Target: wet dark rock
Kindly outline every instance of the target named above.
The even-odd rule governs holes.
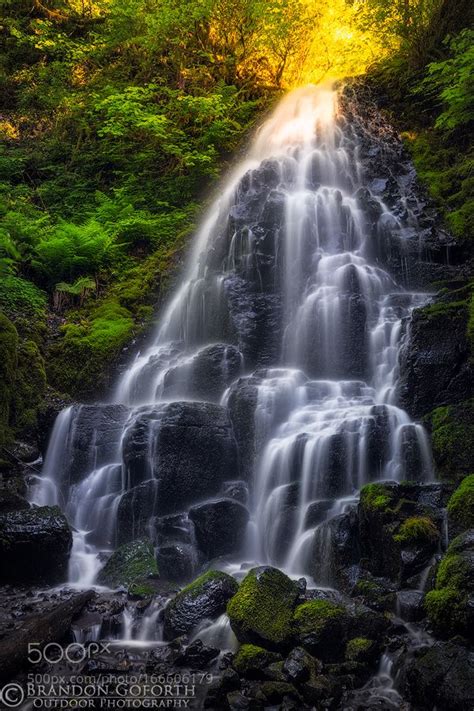
[[[217,494],[223,483],[232,473],[238,474],[237,453],[232,428],[225,409],[215,404],[207,403],[175,402],[164,407],[160,415],[156,415],[153,411],[141,413],[130,430],[124,448],[124,458],[131,482],[139,483],[148,474],[150,467],[149,454],[151,446],[155,454],[151,464],[152,474],[158,483],[156,499],[153,507],[157,515],[177,512],[191,503],[210,495]],[[142,443],[145,439],[146,448]]]
[[[246,507],[237,501],[225,498],[207,502],[191,508],[189,512],[189,518],[194,523],[196,539],[199,548],[208,560],[223,555],[235,552],[242,546],[245,531],[249,518],[249,513]]]
[[[199,350],[190,363],[170,369],[165,376],[163,396],[169,399],[171,395],[176,396],[185,395],[192,398],[218,402],[224,391],[239,375],[242,364],[242,355],[236,346],[224,344],[214,344]]]
[[[398,593],[397,598],[400,617],[409,622],[418,622],[425,616],[424,603],[424,593],[418,590],[403,590]]]
[[[289,654],[284,662],[283,670],[290,682],[297,684],[308,681],[312,675],[317,675],[321,670],[321,664],[301,647],[295,647]]]
[[[237,591],[238,585],[234,578],[219,571],[209,571],[198,578],[192,583],[183,589],[166,607],[164,617],[164,634],[166,639],[171,639],[190,632],[205,619],[215,619],[225,611],[227,603]]]
[[[353,584],[352,578],[354,566],[359,562],[360,556],[359,540],[358,536],[359,530],[359,522],[356,508],[354,507],[347,512],[334,517],[322,525],[322,529],[315,530],[312,555],[312,566],[311,571],[316,580],[320,579],[320,568],[322,561],[328,572],[328,578],[325,582],[330,584],[335,583],[344,589],[349,590]],[[329,539],[330,545],[329,549],[322,552],[320,545],[320,535]],[[326,560],[321,561],[322,554]]]
[[[401,689],[411,702],[423,708],[434,707],[443,711],[470,711],[474,705],[474,686],[472,682],[474,675],[474,656],[467,647],[453,642],[437,642],[431,647],[421,649],[414,653],[401,658],[399,673],[399,684]]]
[[[250,480],[252,473],[256,450],[254,418],[257,399],[257,389],[255,379],[251,378],[242,378],[231,387],[228,402],[228,409],[238,447],[242,475],[246,481]]]
[[[238,481],[227,481],[223,483],[221,494],[226,498],[234,499],[238,501],[244,505],[247,505],[249,496],[248,486],[246,482],[237,480]]]
[[[30,505],[27,500],[13,489],[9,488],[0,488],[0,515],[3,514],[15,511],[29,509]]]
[[[15,629],[2,635],[0,642],[0,680],[10,680],[26,664],[30,651],[32,640],[40,641],[42,645],[54,642],[61,642],[68,631],[74,618],[78,616],[88,601],[92,599],[94,595],[93,590],[72,595],[69,599],[56,602],[52,601],[42,609],[38,609],[38,603],[34,605],[35,611],[24,619]]]
[[[156,554],[156,559],[160,573],[160,577],[169,581],[180,583],[188,581],[195,575],[198,565],[198,558],[193,545],[184,543],[177,542],[177,543],[164,544],[159,547]]]
[[[467,308],[461,308],[454,304],[436,304],[413,312],[406,345],[402,348],[400,360],[400,378],[398,388],[401,406],[416,418],[427,414],[440,405],[456,404],[473,396],[473,384],[472,369],[469,358],[470,349],[467,337]],[[433,389],[433,381],[437,385]]]
[[[123,426],[129,414],[128,408],[122,405],[73,405],[73,425],[68,453],[69,458],[67,470],[68,481],[64,482],[64,486],[79,482],[94,469],[116,460],[116,455],[123,431]]]
[[[72,545],[72,532],[65,517],[58,507],[34,507],[5,513],[0,516],[0,558],[2,563],[0,576],[1,582],[49,582],[58,582],[66,578],[69,556]]]
[[[212,660],[216,658],[219,654],[219,650],[208,646],[204,645],[201,640],[197,639],[185,648],[185,650],[176,658],[175,663],[178,666],[186,667],[192,669],[206,669]]]

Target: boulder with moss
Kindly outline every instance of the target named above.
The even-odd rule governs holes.
[[[474,474],[465,478],[451,496],[447,508],[448,512],[449,534],[455,536],[470,528],[474,528]]]
[[[282,657],[278,653],[270,651],[256,645],[250,644],[242,644],[233,660],[233,668],[241,675],[248,678],[253,679],[265,678],[265,669],[272,664],[281,661]]]
[[[474,640],[474,528],[455,538],[440,563],[436,574],[435,589],[427,593],[425,600],[425,608],[430,622],[436,634],[441,637],[448,638],[458,634]]]
[[[444,479],[459,480],[471,473],[474,459],[474,400],[467,400],[458,404],[447,406],[441,406],[433,410],[426,419],[431,430],[433,455],[438,471]]]
[[[30,507],[4,513],[0,517],[0,555],[1,565],[0,582],[5,583],[34,583],[45,582],[49,584],[66,580],[69,557],[72,545],[72,532],[65,517],[58,507]]]
[[[372,483],[362,487],[359,506],[359,530],[362,567],[375,577],[387,578],[398,584],[420,573],[426,566],[437,548],[440,536],[439,531],[442,524],[439,508],[441,504],[442,490],[439,484],[388,483]]]
[[[305,602],[296,608],[293,621],[295,635],[299,643],[314,656],[324,661],[333,661],[339,659],[343,653],[347,631],[348,616],[344,607],[327,600],[318,599]]]
[[[354,662],[368,665],[373,664],[378,656],[379,650],[379,645],[374,640],[364,637],[357,637],[349,640],[346,645],[345,652],[345,660],[349,662]]]
[[[276,568],[262,566],[251,570],[242,582],[238,592],[228,604],[227,609],[233,631],[241,643],[255,644],[271,650],[281,651],[289,647],[292,637],[292,624],[293,612],[298,600],[299,590],[297,584]]]
[[[98,578],[98,583],[112,588],[123,587],[128,588],[129,592],[136,595],[146,595],[155,593],[154,581],[159,576],[152,543],[144,538],[121,546],[114,552],[100,572]]]
[[[211,570],[205,573],[184,588],[173,598],[165,609],[164,618],[164,632],[165,638],[170,640],[190,632],[206,619],[213,620],[225,612],[228,601],[238,592],[238,584],[234,578],[224,572]]]

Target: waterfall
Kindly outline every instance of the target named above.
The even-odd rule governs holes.
[[[376,139],[363,133],[340,111],[337,91],[309,86],[287,95],[259,130],[247,154],[224,182],[199,230],[182,283],[162,316],[152,345],[138,355],[120,381],[109,404],[70,407],[58,417],[50,443],[41,484],[31,494],[36,503],[60,503],[76,530],[71,582],[90,585],[97,569],[90,556],[140,535],[151,535],[159,551],[169,545],[191,547],[200,564],[212,557],[204,543],[181,526],[156,536],[162,516],[187,515],[191,507],[218,498],[236,502],[227,483],[246,480],[249,516],[247,528],[220,549],[237,569],[243,561],[277,564],[292,574],[311,574],[319,584],[332,586],[331,553],[335,524],[355,507],[359,489],[368,482],[382,480],[430,481],[433,473],[427,433],[397,405],[398,357],[411,311],[425,303],[430,296],[411,289],[404,244],[413,229],[413,214],[405,217],[385,204],[360,155],[367,141],[376,156]],[[219,454],[206,453],[219,440]]]

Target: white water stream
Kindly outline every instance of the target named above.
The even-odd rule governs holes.
[[[360,488],[367,482],[381,479],[431,481],[433,473],[426,431],[396,405],[396,385],[404,319],[429,297],[408,291],[394,280],[375,256],[374,244],[391,231],[403,241],[404,225],[375,194],[369,211],[359,194],[365,183],[358,136],[338,113],[336,92],[307,86],[285,97],[258,133],[245,158],[230,175],[209,210],[198,233],[184,279],[160,320],[160,327],[151,346],[139,354],[122,377],[112,399],[117,405],[113,430],[90,429],[85,437],[80,422],[90,413],[86,406],[72,406],[59,415],[51,439],[41,479],[32,489],[31,499],[37,504],[60,504],[75,529],[69,582],[80,587],[91,587],[101,566],[97,551],[114,549],[117,538],[117,510],[123,495],[133,487],[123,455],[124,443],[139,417],[148,416],[148,467],[142,478],[154,481],[161,420],[169,401],[206,400],[205,394],[195,395],[195,383],[206,346],[218,344],[219,376],[212,398],[227,407],[231,395],[248,383],[256,387],[255,428],[256,453],[250,487],[250,519],[244,549],[228,568],[237,571],[242,561],[277,564],[293,575],[312,573],[317,584],[331,586],[331,531],[328,521],[354,506]],[[275,335],[276,346],[263,364],[249,345],[250,326],[254,342],[262,298],[276,305],[279,323],[274,335],[263,320],[262,342]],[[124,635],[137,639],[156,638],[154,626],[137,628],[124,615]],[[208,634],[232,646],[226,617],[215,622]],[[254,203],[262,200],[261,184],[266,181],[272,185],[256,212]],[[254,205],[247,225],[241,205]],[[75,475],[79,451],[81,476]],[[229,472],[229,479],[239,479],[239,472]]]

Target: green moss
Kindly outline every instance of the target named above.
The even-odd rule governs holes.
[[[273,663],[277,662],[282,659],[277,653],[271,652],[259,646],[250,644],[244,644],[239,649],[233,661],[233,666],[240,675],[254,677],[259,676],[261,671],[266,667]]]
[[[445,477],[452,479],[458,479],[471,473],[472,463],[474,459],[474,400],[469,400],[459,404],[436,408],[427,418],[432,430],[432,439],[433,453],[439,472]]]
[[[369,660],[373,656],[375,645],[374,641],[364,637],[357,637],[348,641],[346,648],[345,657],[347,661],[358,662],[364,662]]]
[[[299,634],[316,634],[326,628],[328,622],[335,620],[343,620],[345,616],[345,612],[344,608],[326,600],[312,600],[299,605],[296,609],[294,615],[294,620],[295,626]]]
[[[442,637],[448,637],[458,634],[468,637],[474,634],[471,607],[469,603],[469,597],[474,592],[473,543],[472,535],[468,533],[464,536],[459,536],[450,545],[438,568],[436,576],[435,589],[429,592],[425,598],[425,609],[435,632]]]
[[[230,576],[226,573],[216,570],[210,570],[205,572],[181,590],[177,597],[180,596],[185,596],[193,598],[202,594],[203,589],[206,585],[208,583],[215,581],[222,580],[234,586],[235,592],[238,590],[238,584],[232,576]]]
[[[13,402],[13,421],[16,431],[23,432],[37,427],[37,420],[39,412],[46,390],[46,377],[44,360],[36,343],[30,339],[20,343],[18,350],[18,367],[16,377],[16,384]]]
[[[361,505],[368,510],[374,510],[383,511],[388,509],[392,503],[393,499],[393,493],[383,484],[375,483],[371,483],[366,485],[361,489],[360,498]]]
[[[464,479],[456,490],[452,495],[447,506],[450,522],[455,525],[456,530],[461,531],[474,527],[474,473]]]
[[[259,644],[268,648],[272,649],[287,645],[291,639],[293,611],[299,594],[296,586],[286,575],[274,568],[266,567],[251,570],[243,580],[237,593],[228,603],[227,610],[234,631],[241,642],[249,642]]]
[[[411,544],[433,545],[439,540],[439,533],[437,528],[433,521],[428,516],[420,516],[418,517],[411,517],[405,520],[400,526],[397,533],[394,536],[394,540],[402,545]]]
[[[134,594],[145,586],[148,591],[150,586],[146,579],[158,576],[158,569],[155,558],[152,543],[146,540],[138,540],[123,545],[115,551],[99,574],[98,579],[99,583],[110,587],[127,586],[132,592],[135,586]]]
[[[5,444],[11,437],[10,424],[11,408],[15,393],[16,373],[18,358],[18,334],[12,322],[4,315],[0,312],[0,444]]]

